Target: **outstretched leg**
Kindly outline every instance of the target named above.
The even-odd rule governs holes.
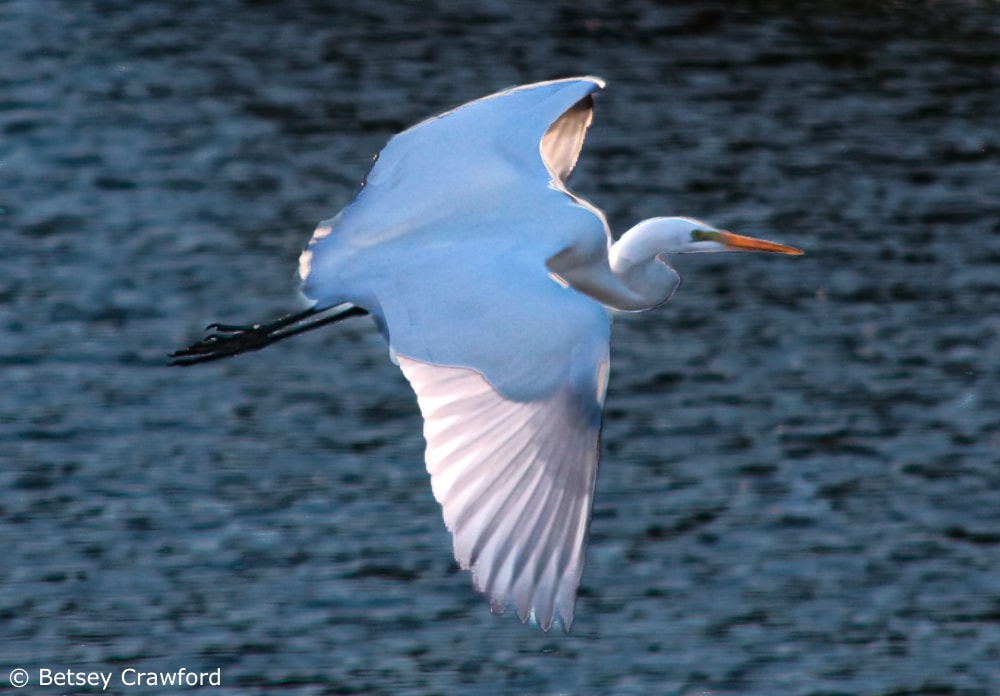
[[[369,314],[366,309],[349,304],[342,304],[320,310],[312,308],[285,316],[267,323],[242,326],[212,324],[205,328],[212,333],[199,342],[170,354],[171,365],[187,366],[234,356],[238,354],[258,350],[276,342],[313,329],[351,317]]]

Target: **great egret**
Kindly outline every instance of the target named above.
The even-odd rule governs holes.
[[[310,308],[272,322],[245,327],[211,324],[209,337],[171,356],[177,365],[189,365],[251,351],[324,324],[370,313],[416,395],[424,420],[427,469],[461,568],[471,570],[475,587],[488,595],[494,613],[512,604],[522,622],[532,618],[546,632],[556,620],[569,630],[582,569],[598,463],[602,407],[609,374],[610,309],[639,312],[666,303],[679,284],[679,276],[668,264],[670,254],[742,250],[801,254],[792,247],[729,233],[687,217],[662,217],[644,220],[613,242],[604,213],[566,188],[592,118],[593,96],[605,83],[596,77],[582,77],[542,82],[508,89],[430,118],[393,137],[378,156],[356,197],[336,216],[319,224],[299,260],[301,290]]]

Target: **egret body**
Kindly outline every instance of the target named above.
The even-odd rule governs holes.
[[[531,618],[547,631],[556,620],[569,630],[582,569],[599,457],[601,414],[609,370],[610,310],[641,311],[667,302],[680,280],[668,263],[671,254],[748,250],[800,254],[795,248],[725,232],[690,217],[662,217],[642,221],[614,242],[602,211],[565,188],[592,119],[593,95],[605,85],[599,78],[583,77],[530,84],[491,95],[422,122],[392,138],[379,155],[355,198],[336,216],[319,224],[300,259],[301,290],[310,308],[270,323],[243,327],[213,325],[209,337],[173,355],[176,364],[187,365],[246,352],[330,322],[370,313],[416,395],[424,420],[426,463],[434,493],[453,537],[455,557],[498,612],[512,604],[522,622]]]

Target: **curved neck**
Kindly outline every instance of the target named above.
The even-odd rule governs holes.
[[[613,273],[620,281],[649,302],[647,309],[667,302],[680,284],[680,276],[668,263],[665,257],[669,254],[696,250],[697,245],[692,243],[692,229],[709,227],[699,221],[684,217],[658,217],[642,221],[627,231],[609,249],[609,264]]]
[[[690,238],[690,224],[685,222],[683,226],[656,224],[663,220],[679,220],[671,217],[644,221],[626,232],[618,241],[598,254],[578,252],[570,249],[552,258],[547,264],[550,270],[571,287],[608,307],[624,311],[641,311],[662,305],[669,299],[680,284],[680,277],[663,259],[661,255],[679,247],[683,240]]]
[[[648,309],[659,306],[668,301],[680,284],[680,275],[659,256],[663,251],[663,247],[652,246],[645,241],[629,239],[627,232],[619,241],[612,245],[609,251],[609,263],[611,271],[617,280],[626,287],[639,299],[638,306],[620,306],[615,308],[633,311]]]

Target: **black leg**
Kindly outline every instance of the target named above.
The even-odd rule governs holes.
[[[234,356],[243,353],[258,350],[276,342],[319,327],[349,318],[368,314],[367,310],[353,305],[340,305],[320,310],[311,308],[298,313],[290,314],[268,323],[243,326],[212,324],[205,328],[212,333],[199,342],[170,354],[170,365],[187,366]]]

